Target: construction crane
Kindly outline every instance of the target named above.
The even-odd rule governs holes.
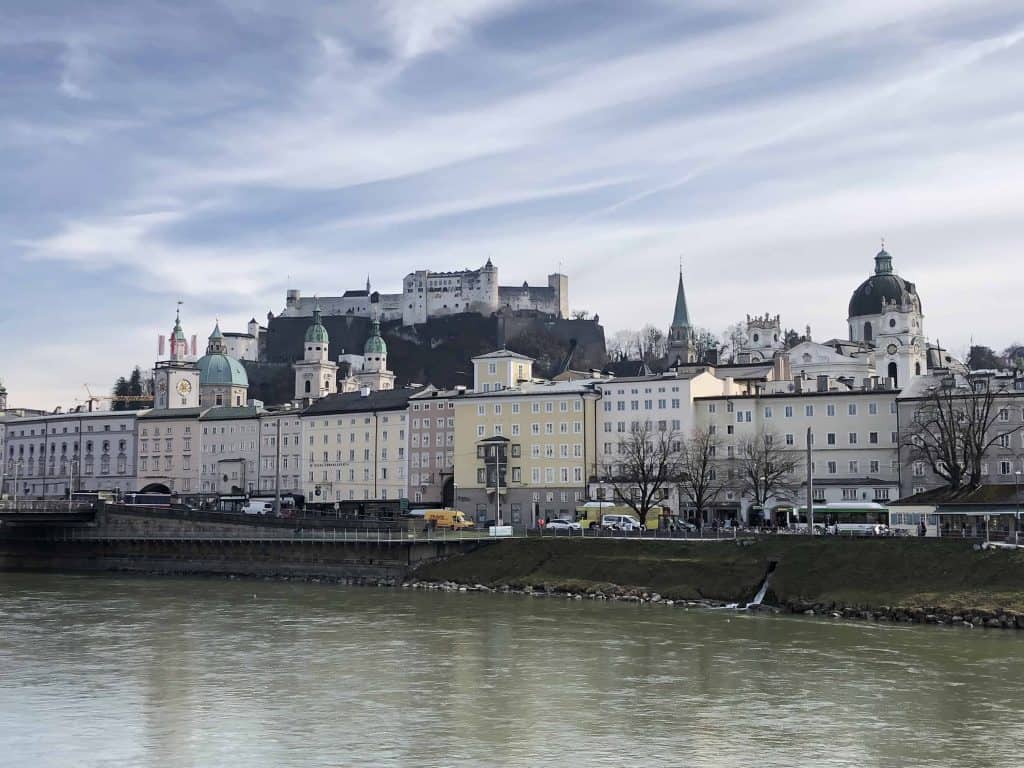
[[[153,395],[104,395],[100,396],[94,395],[90,389],[88,384],[82,384],[87,394],[87,399],[75,399],[74,402],[88,405],[88,412],[94,411],[94,403],[106,402],[117,403],[147,403],[152,404],[154,400]]]

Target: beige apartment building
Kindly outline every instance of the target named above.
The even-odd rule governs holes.
[[[205,410],[198,407],[157,409],[140,413],[137,418],[137,458],[138,490],[159,490],[164,487],[171,492],[184,495],[200,493],[200,450],[199,417]]]
[[[372,391],[364,388],[361,392],[331,394],[320,399],[304,410],[301,417],[304,458],[303,491],[307,504],[331,504],[335,502],[367,500],[399,500],[408,498],[408,400],[415,390],[408,389]]]
[[[541,518],[572,517],[574,508],[585,499],[588,480],[596,474],[596,402],[599,396],[595,388],[596,379],[554,382],[532,379],[532,359],[503,349],[474,359],[474,389],[455,396],[454,464],[455,468],[455,505],[478,522],[497,521],[507,524],[534,527]]]

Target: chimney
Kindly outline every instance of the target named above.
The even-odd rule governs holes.
[[[817,386],[815,391],[819,392],[829,392],[829,376],[825,374],[821,374],[816,377]]]
[[[794,389],[795,393],[799,394],[803,393],[803,382],[804,380],[802,375],[798,375],[793,378]]]
[[[778,352],[774,355],[773,362],[773,379],[776,381],[783,381],[791,378],[791,369],[789,356],[784,352]]]
[[[360,396],[365,398],[370,396],[371,390],[369,386],[364,386],[360,388]]]

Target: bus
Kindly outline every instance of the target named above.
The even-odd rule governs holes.
[[[151,493],[134,492],[125,494],[122,501],[125,506],[171,507],[171,494],[167,493]]]
[[[815,530],[839,534],[884,535],[889,533],[889,508],[874,502],[859,503],[851,502],[833,502],[813,505]],[[797,511],[800,526],[806,529],[807,521],[806,506],[800,506]]]

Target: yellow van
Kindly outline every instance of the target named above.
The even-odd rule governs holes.
[[[444,508],[442,509],[426,510],[423,516],[426,523],[436,528],[457,530],[475,528],[474,523],[466,518],[464,512],[457,510]]]

